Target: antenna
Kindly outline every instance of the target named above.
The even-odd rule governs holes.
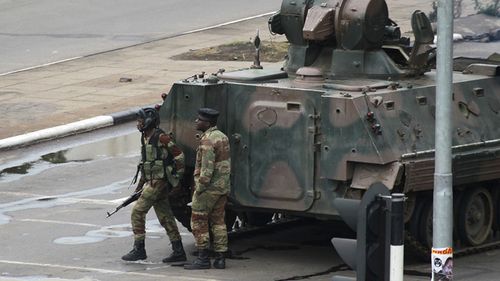
[[[261,41],[259,35],[259,29],[257,29],[257,33],[253,41],[255,48],[255,53],[254,62],[252,66],[249,68],[254,69],[260,69],[264,68],[260,65],[260,45]]]

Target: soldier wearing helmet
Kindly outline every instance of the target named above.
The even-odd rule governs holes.
[[[186,256],[183,247],[180,234],[171,208],[168,197],[169,192],[173,187],[177,187],[184,172],[184,154],[177,146],[169,135],[159,128],[160,119],[157,110],[153,108],[145,108],[138,111],[137,116],[137,129],[142,133],[141,138],[141,161],[139,165],[139,169],[141,176],[136,191],[142,190],[141,195],[132,210],[131,219],[132,227],[134,235],[134,245],[132,250],[121,258],[127,261],[133,261],[146,259],[145,242],[145,221],[146,215],[152,206],[153,207],[160,223],[165,229],[172,245],[172,253],[162,261],[167,262],[186,261]]]
[[[228,139],[226,135],[217,129],[216,125],[219,112],[210,108],[201,108],[198,112],[198,117],[196,120],[196,129],[203,132],[200,140],[200,144],[197,150],[194,174],[195,186],[192,203],[191,225],[196,245],[198,249],[198,257],[195,261],[184,266],[185,269],[207,269],[211,267],[208,251],[210,239],[209,227],[212,235],[213,247],[216,253],[216,257],[213,266],[218,269],[225,269],[225,259],[224,255],[228,249],[228,243],[226,225],[224,220],[225,214],[225,207],[230,186],[230,148]]]

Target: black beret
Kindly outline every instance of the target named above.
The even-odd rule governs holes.
[[[210,108],[200,108],[198,111],[199,119],[205,121],[216,121],[219,115],[219,113],[217,110]]]

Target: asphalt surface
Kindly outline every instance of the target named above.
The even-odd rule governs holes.
[[[279,9],[280,0],[219,0],[215,1],[197,0],[186,1],[180,0],[150,0],[139,4],[133,0],[81,0],[69,1],[47,0],[42,1],[32,0],[11,1],[7,0],[0,0],[0,74],[41,64],[48,63],[142,43],[160,39],[184,32],[219,24],[250,16],[267,13]]]
[[[132,233],[130,225],[130,206],[121,210],[110,218],[106,218],[106,212],[111,211],[133,191],[129,184],[139,156],[137,144],[139,136],[132,123],[126,123],[103,130],[98,130],[24,148],[0,152],[0,170],[2,170],[1,162],[7,159],[9,164],[16,162],[27,169],[27,174],[16,172],[2,174],[0,182],[0,250],[0,281],[123,281],[142,280],[147,281],[168,280],[177,281],[181,280],[196,281],[208,280],[221,281],[282,281],[289,280],[330,281],[333,275],[353,276],[353,272],[346,268],[329,241],[333,237],[345,237],[345,227],[337,227],[336,222],[295,224],[233,236],[229,245],[236,257],[227,260],[227,270],[215,270],[187,271],[180,267],[161,263],[161,259],[171,252],[167,236],[158,223],[153,211],[149,212],[148,217],[146,246],[149,259],[139,262],[123,262],[119,257],[129,251],[132,243]],[[454,280],[490,281],[498,279],[500,258],[500,249],[455,258]],[[405,254],[405,281],[420,281],[429,280],[431,263],[414,258],[409,247]],[[185,249],[190,254],[195,248],[192,234],[179,225]],[[194,260],[194,256],[188,254],[188,260]]]
[[[245,41],[254,36],[257,29],[261,30],[261,40],[284,40],[284,36],[274,37],[267,33],[267,17],[263,17],[122,49],[98,54],[16,73],[0,76],[0,140],[66,124],[129,110],[143,106],[161,102],[160,94],[167,91],[174,82],[201,72],[212,73],[221,68],[228,70],[248,67],[252,62],[230,61],[174,61],[170,57],[187,51],[237,41]],[[25,275],[39,274],[42,267],[53,276],[63,276],[70,279],[83,278],[90,272],[107,280],[135,280],[139,277],[145,280],[165,280],[173,274],[181,280],[236,280],[234,276],[252,274],[248,280],[267,280],[259,275],[260,269],[271,268],[278,258],[282,260],[279,278],[292,277],[299,268],[301,272],[315,272],[328,269],[314,262],[294,261],[299,255],[273,255],[267,252],[252,257],[255,263],[231,261],[232,269],[220,274],[215,271],[198,273],[190,279],[180,279],[186,273],[180,269],[166,268],[159,261],[166,247],[162,241],[151,239],[151,249],[156,249],[150,254],[154,259],[153,263],[124,265],[117,261],[117,256],[124,254],[113,252],[130,241],[115,239],[106,249],[96,243],[92,249],[74,246],[68,247],[58,246],[58,252],[52,252],[54,247],[51,243],[35,246],[25,241],[54,241],[58,238],[81,236],[87,229],[100,228],[102,223],[89,215],[75,223],[70,207],[63,205],[56,209],[56,213],[49,214],[28,208],[20,210],[25,217],[23,222],[32,222],[34,217],[41,223],[59,224],[66,221],[81,225],[82,230],[76,231],[72,228],[63,228],[64,233],[39,233],[20,223],[11,225],[18,229],[5,237],[4,241],[15,242],[25,247],[20,250],[12,246],[3,246],[1,274],[12,272]],[[499,275],[496,271],[500,252],[496,250],[459,260],[456,265],[456,280],[493,280]],[[431,2],[419,0],[411,4],[389,1],[391,18],[397,22],[406,34],[410,30],[409,17],[414,9],[427,10]],[[481,33],[492,28],[484,25],[484,19],[476,17],[466,17],[457,22],[456,28],[469,28],[476,25],[481,27],[474,33]],[[419,276],[429,271],[429,263],[408,266],[413,273],[405,276],[405,280],[429,280],[429,275]],[[474,43],[473,48],[466,43],[457,43],[456,50],[463,52],[474,49],[499,51],[498,43]],[[53,191],[36,190],[38,180],[31,185],[30,196],[39,192],[42,196],[26,205],[44,203],[45,195],[52,195]],[[89,210],[96,214],[101,214],[117,203],[102,202],[103,207],[79,206],[83,210]],[[336,258],[332,252],[321,252],[315,247],[308,247],[309,254],[324,254],[321,260]],[[26,185],[21,182],[17,188],[10,183],[2,182],[4,189],[11,188],[16,192]],[[102,172],[108,165],[101,166],[85,173],[108,175]],[[31,255],[30,259],[23,257],[23,251],[41,253],[45,256]],[[330,280],[331,273],[309,280]],[[79,167],[78,171],[67,171],[68,178],[74,173],[83,173]],[[493,27],[500,26],[499,20],[493,20]],[[120,82],[120,78],[131,78],[130,82]],[[84,204],[91,204],[88,200],[75,200]],[[54,259],[52,263],[45,262],[45,258]],[[59,188],[65,187],[64,182],[59,182]],[[117,221],[116,226],[119,231],[122,226]],[[124,214],[120,214],[112,220],[117,220]],[[288,236],[280,234],[278,240]],[[66,196],[73,200],[74,194]],[[3,195],[2,200],[11,200]],[[121,221],[126,221],[126,217],[121,217]],[[52,183],[50,176],[46,181]],[[11,196],[20,196],[12,192]],[[6,277],[0,280],[12,280]]]
[[[174,82],[201,72],[212,73],[221,68],[236,69],[250,66],[250,62],[231,61],[227,62],[211,61],[174,61],[169,57],[191,50],[241,40],[248,40],[255,35],[256,30],[266,28],[265,17],[236,24],[228,25],[202,32],[198,32],[128,48],[99,54],[16,73],[0,76],[0,110],[1,114],[0,139],[82,120],[111,113],[161,102],[160,94],[167,91]],[[120,78],[127,78],[129,82],[120,82]],[[269,39],[264,35],[262,39]]]
[[[92,55],[77,59],[1,76],[0,83],[0,140],[11,137],[100,116],[107,115],[161,102],[160,93],[167,92],[174,82],[202,72],[213,73],[223,67],[226,71],[248,67],[253,62],[241,61],[187,61],[171,60],[172,56],[192,50],[238,41],[247,41],[255,36],[256,30],[260,30],[261,40],[285,40],[285,36],[272,36],[267,31],[267,16],[266,16],[165,39],[122,49]],[[411,35],[410,18],[412,12],[417,9],[430,10],[432,0],[417,0],[411,5],[392,0],[388,2],[391,18],[399,24],[404,35]],[[455,29],[476,27],[475,33],[487,32],[495,27],[500,28],[500,20],[493,18],[486,25],[484,19],[475,17],[466,17],[455,22]],[[500,45],[496,43],[474,43],[476,47],[465,46],[461,51],[458,43],[455,52],[471,51],[475,48],[486,53],[500,50]],[[120,78],[126,78],[125,82],[120,82]],[[263,62],[264,67],[269,64]]]

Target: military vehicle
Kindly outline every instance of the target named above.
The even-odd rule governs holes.
[[[196,75],[174,84],[160,108],[163,129],[172,134],[185,151],[187,164],[191,172],[186,177],[186,187],[190,187],[199,133],[195,129],[194,120],[200,107],[211,107],[220,111],[218,126],[230,139],[232,164],[230,208],[238,211],[252,224],[266,224],[274,213],[328,219],[338,218],[334,198],[359,198],[372,183],[382,182],[393,192],[403,193],[408,197],[405,218],[408,232],[423,245],[431,246],[432,224],[432,197],[434,166],[436,94],[435,49],[431,25],[424,12],[416,11],[412,16],[413,42],[403,37],[396,23],[389,18],[388,7],[384,0],[355,1],[351,0],[298,1],[284,0],[280,10],[269,19],[270,32],[285,35],[289,43],[289,50],[284,65],[263,68],[260,64],[258,51],[252,67],[230,72],[221,71],[211,75]],[[453,72],[453,168],[455,223],[457,245],[474,246],[486,243],[500,224],[499,192],[500,186],[500,67],[485,59],[479,63],[466,62],[462,70]],[[255,40],[257,52],[260,40]]]

